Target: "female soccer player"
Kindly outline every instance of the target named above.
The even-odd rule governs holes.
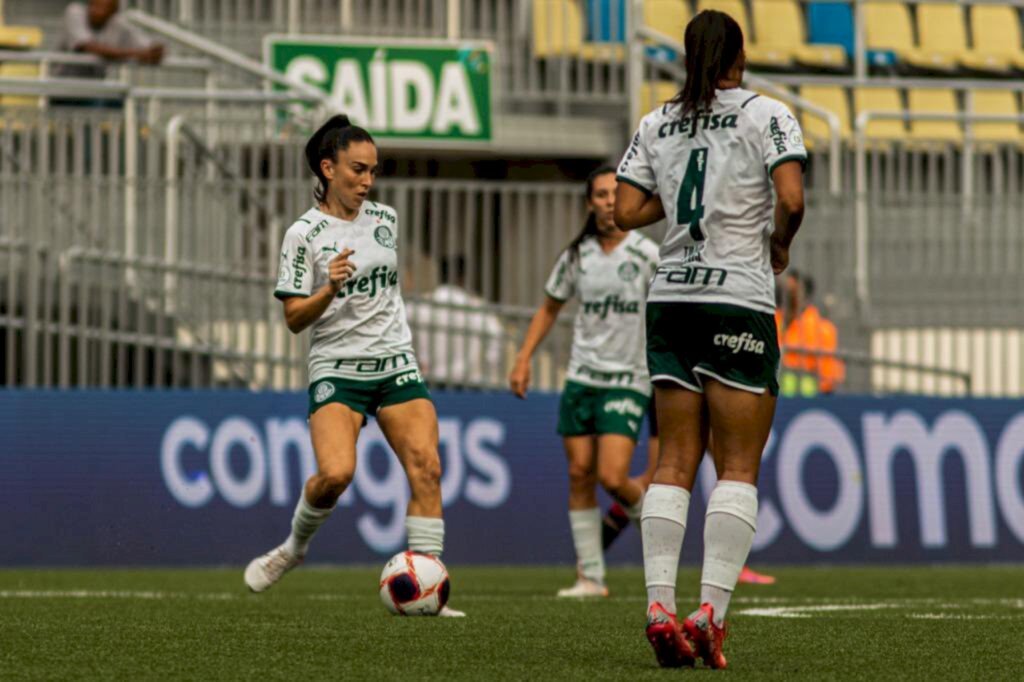
[[[312,326],[309,372],[309,427],[319,471],[305,483],[293,517],[291,534],[282,545],[253,560],[245,570],[244,581],[254,593],[266,590],[304,560],[312,536],[333,511],[337,501],[352,480],[356,464],[356,441],[368,415],[374,415],[406,472],[411,491],[405,525],[410,549],[440,557],[444,546],[437,417],[427,389],[419,373],[400,291],[397,253],[398,221],[395,209],[367,200],[378,168],[378,149],[367,130],[351,125],[347,117],[339,114],[326,122],[310,139],[305,148],[307,163],[319,182],[315,204],[285,234],[275,295],[282,301],[286,325],[294,334]],[[446,608],[440,615],[464,615]]]
[[[652,284],[647,309],[648,364],[655,386],[661,447],[658,467],[644,500],[641,529],[649,604],[647,635],[662,666],[692,665],[697,655],[712,668],[726,667],[722,649],[726,608],[751,546],[756,526],[758,469],[775,411],[779,350],[774,321],[774,279],[788,264],[789,248],[803,217],[802,167],[806,157],[799,125],[783,104],[740,88],[745,62],[742,31],[732,17],[717,11],[701,11],[685,29],[687,81],[674,99],[645,116],[620,165],[615,220],[623,229],[635,229],[669,214],[669,230],[661,249],[661,264]],[[719,482],[710,497],[706,512],[701,604],[679,627],[676,620],[675,583],[690,494],[710,434]],[[778,198],[773,209],[772,185]]]
[[[623,233],[613,221],[616,182],[614,167],[601,167],[588,176],[586,194],[589,216],[580,233],[560,255],[545,287],[546,298],[532,320],[509,379],[513,393],[524,399],[530,380],[530,359],[549,331],[567,299],[579,296],[568,377],[561,399],[558,431],[563,437],[569,468],[569,516],[578,562],[578,577],[574,586],[558,591],[560,597],[606,597],[604,554],[602,548],[602,519],[596,496],[597,480],[638,522],[644,487],[629,477],[630,463],[651,390],[645,357],[643,309],[651,276],[657,267],[657,246],[639,233]]]

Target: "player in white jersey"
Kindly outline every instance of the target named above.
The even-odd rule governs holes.
[[[647,305],[648,364],[655,387],[661,441],[659,463],[644,502],[641,529],[649,604],[647,635],[662,666],[693,665],[696,656],[713,668],[723,668],[724,615],[754,537],[757,515],[757,478],[762,452],[771,427],[778,390],[779,349],[773,314],[774,277],[787,267],[789,247],[803,217],[802,167],[806,157],[798,124],[783,104],[740,88],[745,63],[742,30],[732,18],[722,12],[703,11],[691,21],[684,34],[687,80],[675,99],[645,116],[620,166],[615,218],[625,230],[640,227],[667,215],[669,227]],[[701,604],[681,625],[676,621],[675,591],[677,571],[692,485],[710,436],[719,481],[708,500],[705,525]]]
[[[303,561],[313,534],[334,510],[337,500],[351,482],[356,467],[356,441],[368,415],[374,415],[407,474],[411,495],[405,522],[410,550],[440,556],[444,545],[437,415],[417,366],[399,286],[397,247],[400,227],[395,209],[368,200],[378,167],[377,147],[369,133],[341,115],[332,118],[311,137],[306,147],[307,162],[319,181],[315,205],[287,230],[282,248],[279,278],[273,295],[282,301],[287,328],[295,334],[312,327],[309,367],[309,427],[319,471],[306,482],[293,516],[291,533],[283,544],[250,562],[243,578],[253,592],[263,592]],[[445,606],[440,615],[464,615]]]
[[[558,427],[567,455],[570,481],[569,500],[570,524],[577,556],[577,583],[558,592],[559,597],[606,597],[601,513],[596,498],[597,481],[639,522],[644,486],[629,476],[630,463],[651,390],[645,355],[643,312],[649,282],[657,266],[657,246],[641,234],[623,232],[614,224],[615,168],[603,166],[588,177],[586,198],[590,212],[583,230],[558,259],[546,285],[544,302],[533,317],[510,377],[511,388],[518,397],[524,398],[530,381],[530,361],[535,350],[549,332],[567,299],[579,297],[580,305],[575,318],[572,349],[567,378],[561,401]]]

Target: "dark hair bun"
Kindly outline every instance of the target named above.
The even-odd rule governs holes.
[[[308,140],[305,149],[305,154],[308,166],[313,173],[317,175],[319,168],[319,164],[321,156],[320,151],[325,138],[331,131],[340,130],[351,127],[352,125],[348,116],[344,114],[337,114],[326,121]]]

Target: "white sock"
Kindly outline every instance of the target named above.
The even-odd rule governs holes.
[[[320,526],[324,523],[334,510],[334,506],[324,509],[311,506],[305,499],[305,492],[301,491],[294,513],[292,521],[292,531],[285,543],[285,547],[288,552],[296,556],[305,556],[311,539]]]
[[[755,533],[758,507],[757,488],[749,484],[733,481],[720,481],[712,492],[708,502],[705,524],[701,603],[709,603],[713,606],[715,624],[721,626],[740,573],[747,560]]]
[[[672,613],[676,613],[675,592],[677,573],[681,549],[685,532],[690,493],[682,487],[652,483],[648,488],[644,498],[641,527],[643,546],[645,576],[649,605],[658,602]]]
[[[642,494],[638,501],[630,506],[624,506],[623,508],[630,521],[639,527],[641,523],[643,504],[644,498]]]
[[[594,507],[587,509],[569,511],[570,524],[580,572],[583,577],[601,584],[605,582],[605,564],[602,546],[602,517],[599,507]]]
[[[405,522],[409,550],[426,554],[440,558],[443,552],[445,531],[443,519],[419,516],[407,516]]]

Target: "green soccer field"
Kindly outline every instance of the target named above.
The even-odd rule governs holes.
[[[731,634],[726,647],[731,669],[722,673],[658,669],[643,634],[645,604],[641,569],[618,569],[610,573],[611,599],[588,603],[556,601],[551,595],[573,577],[567,568],[454,568],[452,606],[468,611],[468,619],[404,618],[387,615],[376,594],[378,569],[306,568],[301,568],[265,595],[250,595],[243,589],[240,570],[94,570],[0,571],[0,679],[346,679],[542,679],[612,680],[661,679],[682,675],[726,674],[735,679],[1021,679],[1024,668],[1024,567],[901,568],[793,568],[776,570],[777,586],[740,586],[730,611]],[[680,610],[687,611],[696,603],[698,572],[688,568],[680,571]]]

